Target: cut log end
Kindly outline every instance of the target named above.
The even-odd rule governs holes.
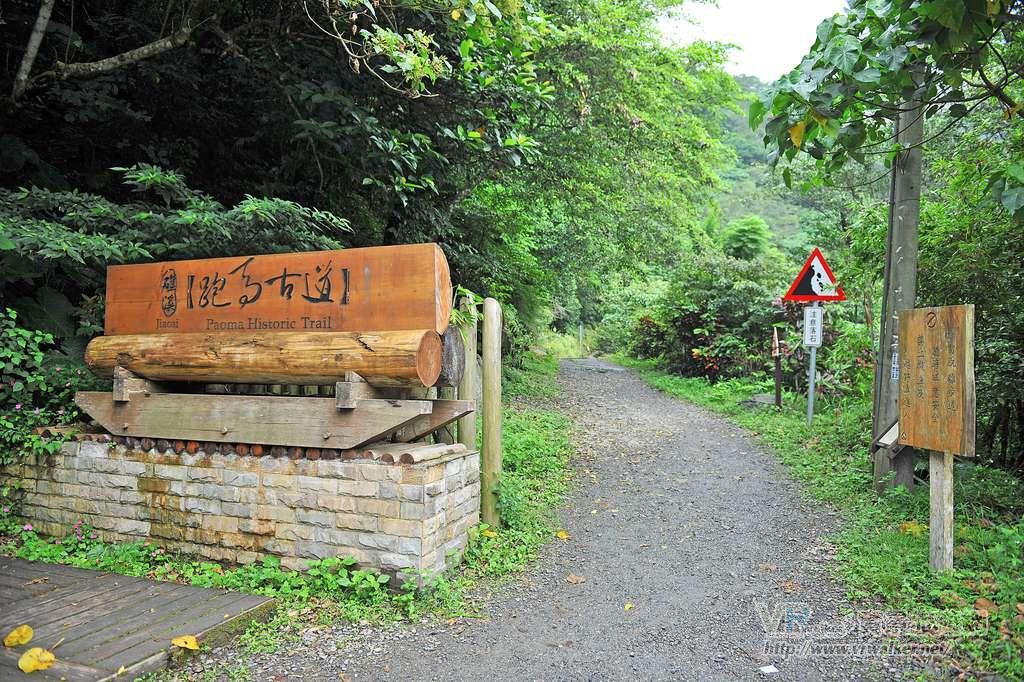
[[[432,331],[427,331],[421,338],[416,357],[416,372],[423,386],[434,386],[441,374],[442,366],[442,344],[440,335]]]

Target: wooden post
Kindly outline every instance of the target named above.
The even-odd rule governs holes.
[[[481,517],[483,522],[495,527],[501,526],[497,504],[497,486],[502,472],[502,413],[501,390],[501,342],[502,318],[500,304],[494,298],[485,298],[483,306],[482,372],[483,384],[483,434],[481,456]]]
[[[458,399],[476,402],[476,383],[478,367],[477,362],[477,321],[474,313],[461,330],[464,335],[464,343],[466,355],[464,373],[458,387]],[[469,450],[477,450],[477,411],[481,407],[476,405],[474,411],[458,420],[458,440]],[[467,296],[460,301],[460,309],[465,313],[470,313],[473,307],[473,303]]]
[[[894,370],[894,363],[898,368],[898,311],[913,308],[915,304],[922,158],[923,114],[919,102],[910,102],[901,110],[896,123],[897,139],[904,149],[894,164],[891,189],[890,221],[887,238],[882,308],[880,316],[881,330],[875,370],[873,416],[873,438],[877,439],[898,416],[898,369]],[[888,449],[880,448],[873,453],[873,472],[876,489],[883,488],[890,473],[896,473],[890,485],[904,485],[909,489],[913,487],[914,449],[907,447],[894,457]]]
[[[782,405],[782,380],[781,357],[781,351],[777,327],[773,327],[773,333],[772,354],[774,361],[775,402],[775,407],[781,409]]]
[[[931,569],[938,571],[953,569],[953,453],[930,451],[929,454],[930,546],[929,558]]]

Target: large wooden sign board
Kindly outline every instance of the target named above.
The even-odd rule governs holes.
[[[974,305],[961,305],[899,311],[899,356],[900,360],[899,395],[899,444],[925,449],[967,456],[975,455]]]
[[[249,333],[263,331],[377,331],[432,329],[442,334],[447,327],[452,301],[450,271],[444,254],[435,243],[316,252],[246,256],[108,267],[107,273],[105,335],[193,332]]]

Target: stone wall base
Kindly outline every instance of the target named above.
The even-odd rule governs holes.
[[[442,572],[450,556],[460,554],[467,542],[469,528],[479,522],[480,486],[479,453],[462,450],[442,458],[414,464],[387,464],[372,460],[314,460],[129,450],[123,446],[85,441],[66,443],[59,454],[28,464],[6,467],[2,473],[23,479],[26,487],[22,514],[43,534],[60,537],[70,532],[71,526],[80,520],[100,530],[104,539],[120,541],[151,540],[163,547],[219,561],[249,563],[268,555],[279,556],[286,567],[303,569],[307,560],[339,556],[353,556],[361,566],[392,572],[408,569],[426,573]]]

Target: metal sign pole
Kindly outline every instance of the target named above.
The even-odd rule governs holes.
[[[816,366],[816,354],[817,346],[813,344],[810,348],[810,357],[808,383],[807,423],[810,425],[813,420],[815,392]],[[812,309],[818,307],[818,302],[816,301],[811,304]]]

